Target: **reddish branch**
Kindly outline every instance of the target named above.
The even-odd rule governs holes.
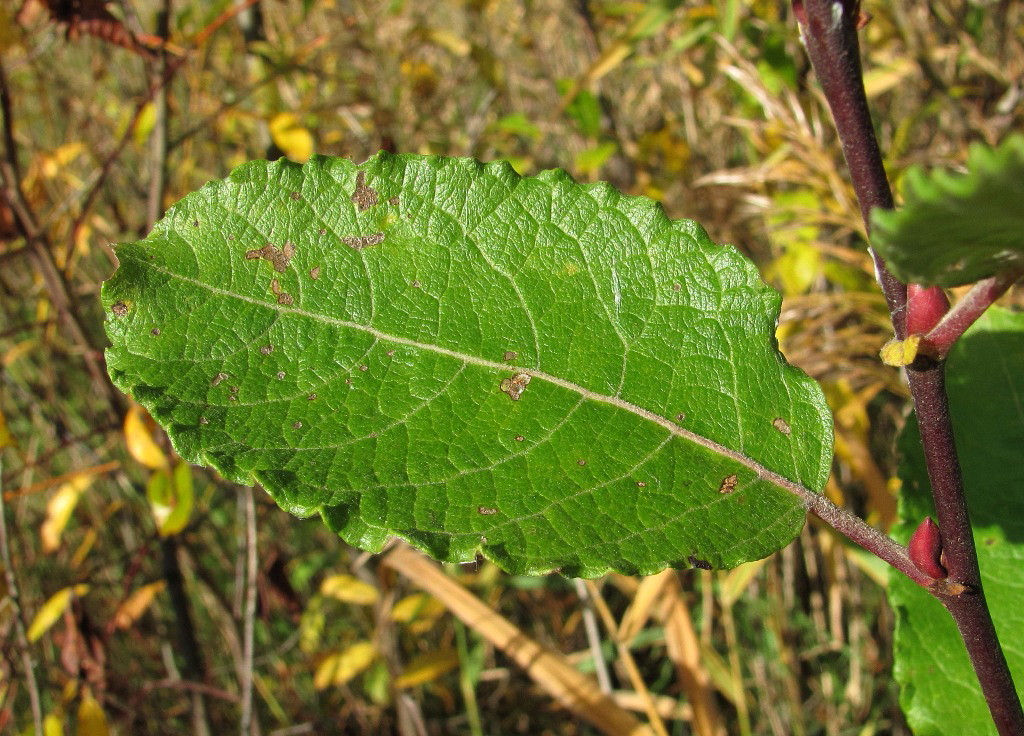
[[[966,586],[961,595],[948,595],[934,588],[929,588],[945,606],[957,624],[999,733],[1005,736],[1024,733],[1024,714],[989,612],[983,590],[945,390],[944,363],[926,358],[907,368],[907,376],[921,432],[921,437],[942,537],[943,558],[951,582]],[[793,0],[810,60],[832,111],[865,223],[870,227],[869,213],[874,207],[893,208],[893,200],[872,125],[863,84],[856,28],[859,10],[858,0]],[[883,260],[873,253],[878,279],[892,314],[897,337],[904,339],[906,287],[889,272]]]

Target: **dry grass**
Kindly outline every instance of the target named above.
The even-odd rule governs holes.
[[[661,200],[670,215],[697,218],[718,241],[738,243],[786,296],[780,340],[788,358],[824,383],[837,414],[838,455],[830,493],[884,525],[892,518],[891,440],[900,419],[905,389],[875,356],[889,334],[882,301],[874,288],[861,224],[829,119],[801,51],[794,23],[774,2],[685,2],[674,10],[636,3],[471,0],[259,3],[261,24],[245,12],[204,34],[230,3],[170,2],[173,76],[162,93],[158,65],[90,37],[72,41],[30,0],[15,23],[11,6],[0,6],[0,55],[12,114],[14,151],[5,150],[5,178],[18,180],[39,237],[26,242],[0,210],[0,409],[16,445],[3,451],[2,484],[17,600],[0,604],[0,731],[31,727],[33,710],[21,652],[31,653],[42,715],[80,722],[95,696],[119,733],[234,732],[250,702],[255,733],[802,734],[904,733],[889,664],[891,623],[878,567],[814,524],[775,557],[727,572],[673,571],[643,581],[615,576],[581,586],[554,576],[539,580],[510,579],[490,566],[444,572],[401,547],[380,561],[348,549],[314,522],[297,522],[257,496],[255,540],[245,524],[246,493],[195,470],[196,507],[187,528],[169,541],[158,539],[142,490],[151,472],[126,452],[121,422],[127,404],[101,379],[99,285],[113,267],[108,243],[137,238],[167,205],[242,161],[276,153],[268,123],[279,113],[294,113],[321,152],[362,160],[379,149],[510,159],[523,174],[555,166]],[[912,162],[957,163],[971,140],[995,141],[1023,122],[1024,8],[1016,2],[921,1],[866,5],[875,18],[864,32],[869,88],[893,177]],[[28,650],[19,644],[17,618],[29,622],[53,593],[82,582],[89,585]],[[365,672],[319,690],[313,676],[361,641],[376,653]],[[165,576],[176,559],[185,577],[180,600],[169,589],[144,602],[132,594]],[[152,30],[160,3],[117,2],[129,28]],[[372,590],[359,600],[321,590],[322,580],[346,572]],[[43,538],[58,497],[76,501],[55,542]],[[438,600],[396,617],[401,601],[422,587]],[[188,662],[181,632],[187,610],[200,662]],[[247,652],[246,625],[254,626],[254,651]],[[253,540],[260,564],[246,568]],[[247,568],[257,583],[246,598]],[[138,614],[117,618],[133,600]]]

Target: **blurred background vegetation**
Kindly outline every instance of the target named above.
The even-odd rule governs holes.
[[[786,3],[764,1],[350,0],[6,0],[0,6],[0,104],[3,114],[0,213],[0,485],[3,495],[0,625],[0,733],[159,734],[181,733],[550,734],[644,733],[665,734],[906,734],[890,674],[891,614],[884,601],[885,569],[812,523],[795,543],[771,558],[722,573],[688,569],[641,580],[612,575],[598,581],[509,577],[488,564],[441,568],[399,547],[382,559],[348,548],[316,522],[292,519],[264,496],[178,462],[163,436],[105,378],[99,286],[116,265],[109,244],[143,236],[169,204],[249,158],[332,154],[360,161],[380,149],[510,160],[523,175],[554,167],[660,200],[670,216],[696,218],[716,240],[741,247],[785,297],[779,339],[788,358],[823,383],[836,415],[837,455],[828,493],[883,528],[893,520],[895,492],[892,439],[904,412],[906,390],[876,354],[890,334],[883,302],[874,285],[862,224],[835,137]],[[861,32],[868,92],[893,180],[911,163],[957,164],[976,139],[994,143],[1024,121],[1024,7],[1011,0],[864,2],[872,18]]]

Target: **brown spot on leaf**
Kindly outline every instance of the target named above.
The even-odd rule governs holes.
[[[584,459],[580,459],[577,461],[577,465],[581,466],[581,467],[586,465],[586,460]]]
[[[297,201],[301,199],[301,194],[298,192],[293,192],[289,195],[293,201]]]
[[[505,351],[503,358],[505,361],[514,361],[518,356],[517,351]]]
[[[647,486],[647,483],[643,481],[637,481],[636,483],[637,487],[644,488]]]
[[[503,379],[499,386],[500,390],[508,395],[511,400],[518,401],[532,379],[530,375],[526,373],[519,373],[507,378]]]
[[[318,280],[320,275],[320,267],[316,266],[311,269],[309,273],[310,277],[314,280]]]
[[[689,564],[695,568],[706,570],[711,570],[712,568],[711,564],[708,561],[697,558],[695,555],[688,555],[688,560]]]
[[[282,305],[293,305],[294,301],[293,297],[287,293],[282,293],[277,297],[277,302]]]
[[[364,372],[368,370],[368,366],[364,364],[365,365],[360,365],[359,368],[360,371]]]
[[[287,241],[281,249],[279,249],[271,243],[264,244],[263,248],[248,250],[245,255],[246,260],[262,259],[271,263],[275,271],[281,273],[285,272],[290,261],[296,250],[295,244]]]
[[[276,374],[276,378],[279,380],[283,380],[286,376],[286,372],[284,371],[280,371]]]
[[[111,306],[111,311],[114,315],[118,317],[122,317],[127,315],[129,310],[127,306],[124,301],[118,301]]]
[[[205,416],[201,416],[199,419],[199,424],[202,425],[208,425],[209,421]]]
[[[273,352],[274,348],[272,344],[266,344],[268,345],[260,346],[259,350],[261,354],[267,355]]]
[[[498,513],[498,509],[482,506],[478,507],[479,515],[494,515]]]
[[[303,426],[301,421],[297,421],[293,422],[292,427],[294,429],[299,429]]]
[[[318,230],[318,234],[321,235],[325,235],[327,231],[326,229],[322,228]]]
[[[393,349],[386,351],[386,355],[390,357],[395,355],[395,350]]]
[[[418,280],[413,280],[410,284],[412,288],[420,288],[422,283]]]
[[[676,415],[676,421],[679,422],[683,422],[686,418],[686,414],[681,412]]]
[[[356,204],[359,211],[362,212],[376,205],[379,200],[378,191],[365,185],[365,172],[357,171],[356,188],[351,197],[351,201]]]
[[[388,199],[388,203],[392,205],[393,206],[398,206],[400,205],[400,201],[398,196],[394,196]]]
[[[307,400],[311,401],[316,400],[317,396],[317,394],[315,393],[311,393],[307,396]]]
[[[211,386],[215,387],[228,378],[228,374],[223,372],[219,372],[211,381]]]
[[[158,328],[154,327],[151,331],[151,335],[155,336],[159,336],[161,334],[161,330]]]
[[[672,289],[677,292],[681,290],[681,284],[677,283],[674,283]]]
[[[791,434],[791,428],[785,420],[781,418],[775,418],[772,423],[773,427],[777,430],[783,434],[787,436]]]
[[[515,441],[519,442],[523,442],[525,438],[521,435],[517,435],[515,438]]]
[[[386,235],[382,232],[378,232],[370,235],[360,236],[346,236],[341,238],[341,242],[357,250],[376,245],[384,241]]]
[[[733,474],[723,479],[719,488],[719,492],[723,494],[728,494],[733,492],[737,486],[738,482],[737,475]]]

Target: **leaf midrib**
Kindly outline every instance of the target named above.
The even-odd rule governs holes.
[[[321,323],[360,331],[379,340],[439,354],[467,364],[502,372],[514,371],[529,374],[532,380],[541,380],[578,394],[584,399],[607,404],[659,425],[673,435],[694,443],[735,462],[754,472],[758,477],[794,495],[808,508],[819,498],[819,494],[771,470],[749,457],[701,435],[681,427],[667,418],[616,396],[602,394],[560,377],[535,369],[489,360],[440,346],[386,333],[373,327],[293,307],[288,307],[230,291],[147,262],[146,267],[175,279],[188,283],[214,294],[270,309],[281,315],[291,315],[308,318]]]

